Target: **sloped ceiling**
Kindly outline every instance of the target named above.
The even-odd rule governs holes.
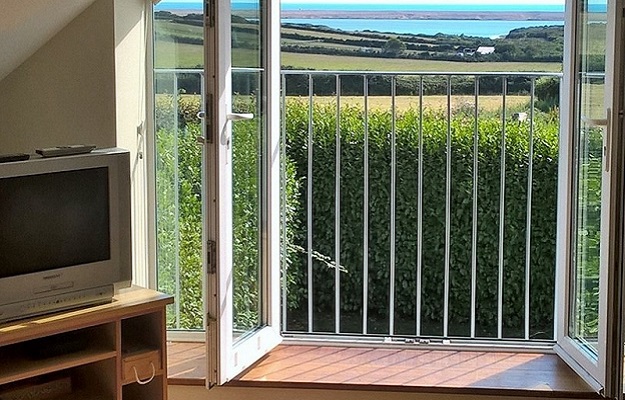
[[[4,79],[9,73],[19,66],[90,5],[95,0],[0,0],[0,80]]]

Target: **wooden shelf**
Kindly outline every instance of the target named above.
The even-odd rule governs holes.
[[[142,400],[167,400],[166,355],[165,307],[174,301],[171,297],[154,291],[140,288],[133,288],[117,295],[111,303],[8,323],[0,324],[0,396],[18,388],[25,391],[28,398],[38,398],[43,386],[60,375],[71,383],[71,394],[58,396],[58,400],[76,400],[80,399],[111,400],[119,399]],[[152,363],[154,367],[154,378],[146,385],[134,384],[134,370],[137,370],[141,380],[152,377]],[[127,376],[122,368],[132,370],[133,382]]]
[[[82,351],[41,360],[35,360],[20,357],[12,358],[10,363],[0,365],[0,385],[50,373],[64,370],[79,366],[115,358],[117,354],[116,350],[92,349],[87,349]]]

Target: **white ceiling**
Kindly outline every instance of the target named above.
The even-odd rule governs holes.
[[[95,0],[0,0],[0,81],[25,61],[57,33],[91,4]]]

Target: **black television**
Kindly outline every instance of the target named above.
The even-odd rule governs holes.
[[[111,301],[115,290],[129,285],[132,277],[131,240],[130,169],[129,153],[121,149],[100,149],[87,154],[33,159],[0,164],[0,322],[88,305]]]

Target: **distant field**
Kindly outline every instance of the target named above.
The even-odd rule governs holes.
[[[415,60],[341,56],[295,53],[283,52],[281,62],[283,66],[288,66],[297,69],[366,71],[396,71],[419,72],[431,71],[440,72],[456,72],[460,71],[473,72],[508,72],[512,71],[529,72],[561,72],[562,67],[560,63],[499,62],[459,62],[428,60]]]
[[[204,65],[203,58],[203,47],[199,45],[180,43],[175,43],[171,41],[159,40],[155,45],[155,68],[200,68]],[[233,63],[237,66],[242,66],[251,67],[258,65],[258,54],[253,51],[242,49],[234,49],[232,55]]]
[[[480,96],[478,102],[478,110],[482,112],[491,112],[501,110],[503,102],[501,96]],[[509,113],[520,111],[526,111],[530,100],[529,96],[506,96],[506,108]],[[445,110],[447,106],[447,96],[432,95],[423,97],[423,105],[424,109],[437,110]],[[397,96],[395,102],[396,110],[400,112],[409,108],[418,109],[419,105],[419,96]],[[451,103],[452,110],[465,109],[473,109],[475,101],[473,96],[453,96]],[[368,99],[369,109],[391,109],[391,96],[370,96]],[[363,97],[355,96],[341,96],[341,104],[363,106],[364,102]],[[318,104],[329,104],[336,103],[336,98],[332,96],[314,96],[314,102]],[[288,97],[287,102],[296,100],[308,102],[308,97]]]
[[[508,72],[512,71],[533,72],[561,72],[561,64],[557,63],[493,62],[470,63],[428,60],[387,59],[363,57],[336,56],[313,54],[287,53],[283,52],[281,56],[282,67],[287,66],[297,69],[332,70],[373,71],[395,71],[418,72],[432,71],[439,72],[456,72],[460,71],[471,72]],[[165,41],[159,41],[156,46],[155,53],[155,67],[160,68],[193,68],[203,64],[203,55],[201,46],[189,44],[177,44]],[[250,55],[249,52],[243,52],[237,59],[244,54]]]
[[[518,72],[560,72],[562,68],[560,62],[472,62],[366,57],[343,55],[333,55],[302,53],[294,53],[283,51],[281,63],[283,67],[299,69],[369,71],[452,72],[462,71],[471,72]],[[201,27],[157,19],[155,23],[155,30],[160,34],[155,44],[155,64],[157,68],[194,68],[203,65],[203,50],[201,45],[186,43],[190,40],[201,41],[203,31]],[[359,40],[364,40],[367,48],[373,42],[380,43],[386,40],[383,36],[374,39],[361,33],[346,33],[317,30],[298,29],[293,27],[285,27],[281,30],[285,35],[296,34],[302,36],[295,38],[283,38],[283,44],[290,45],[322,47],[328,50],[337,50],[358,52],[362,47],[357,44]],[[251,51],[243,49],[233,50],[233,61],[236,66],[257,66],[258,55]],[[255,35],[247,30],[254,28],[254,25],[234,24],[248,29],[233,36],[242,43],[255,42]],[[431,37],[419,37],[421,43],[435,44],[438,39]],[[413,50],[405,50],[406,54],[417,52]],[[452,37],[444,40],[459,40],[461,39]],[[339,42],[325,42],[330,38]],[[345,39],[352,42],[340,42]],[[458,47],[457,42],[453,46]]]
[[[493,112],[501,110],[503,102],[501,96],[480,96],[478,102],[478,110],[481,112]],[[527,111],[530,99],[528,96],[506,96],[506,110],[509,114],[521,111]],[[424,109],[435,110],[446,110],[447,104],[447,96],[432,95],[423,97],[423,105]],[[397,96],[395,103],[396,111],[401,112],[410,108],[419,109],[419,100],[418,96]],[[473,109],[475,101],[473,96],[453,96],[451,104],[453,112],[460,109]],[[369,96],[368,101],[369,109],[391,109],[391,96]],[[341,105],[364,106],[364,98],[360,96],[341,96]],[[315,104],[336,104],[336,97],[332,96],[315,96],[314,99]],[[196,95],[181,95],[182,102],[199,107],[200,96]],[[290,96],[287,99],[287,103],[297,101],[308,103],[308,97]],[[164,95],[157,95],[158,98]]]
[[[155,45],[155,52],[154,63],[155,68],[193,68],[202,67],[203,63],[203,47],[199,45],[180,43],[175,43],[171,41],[158,40]]]

